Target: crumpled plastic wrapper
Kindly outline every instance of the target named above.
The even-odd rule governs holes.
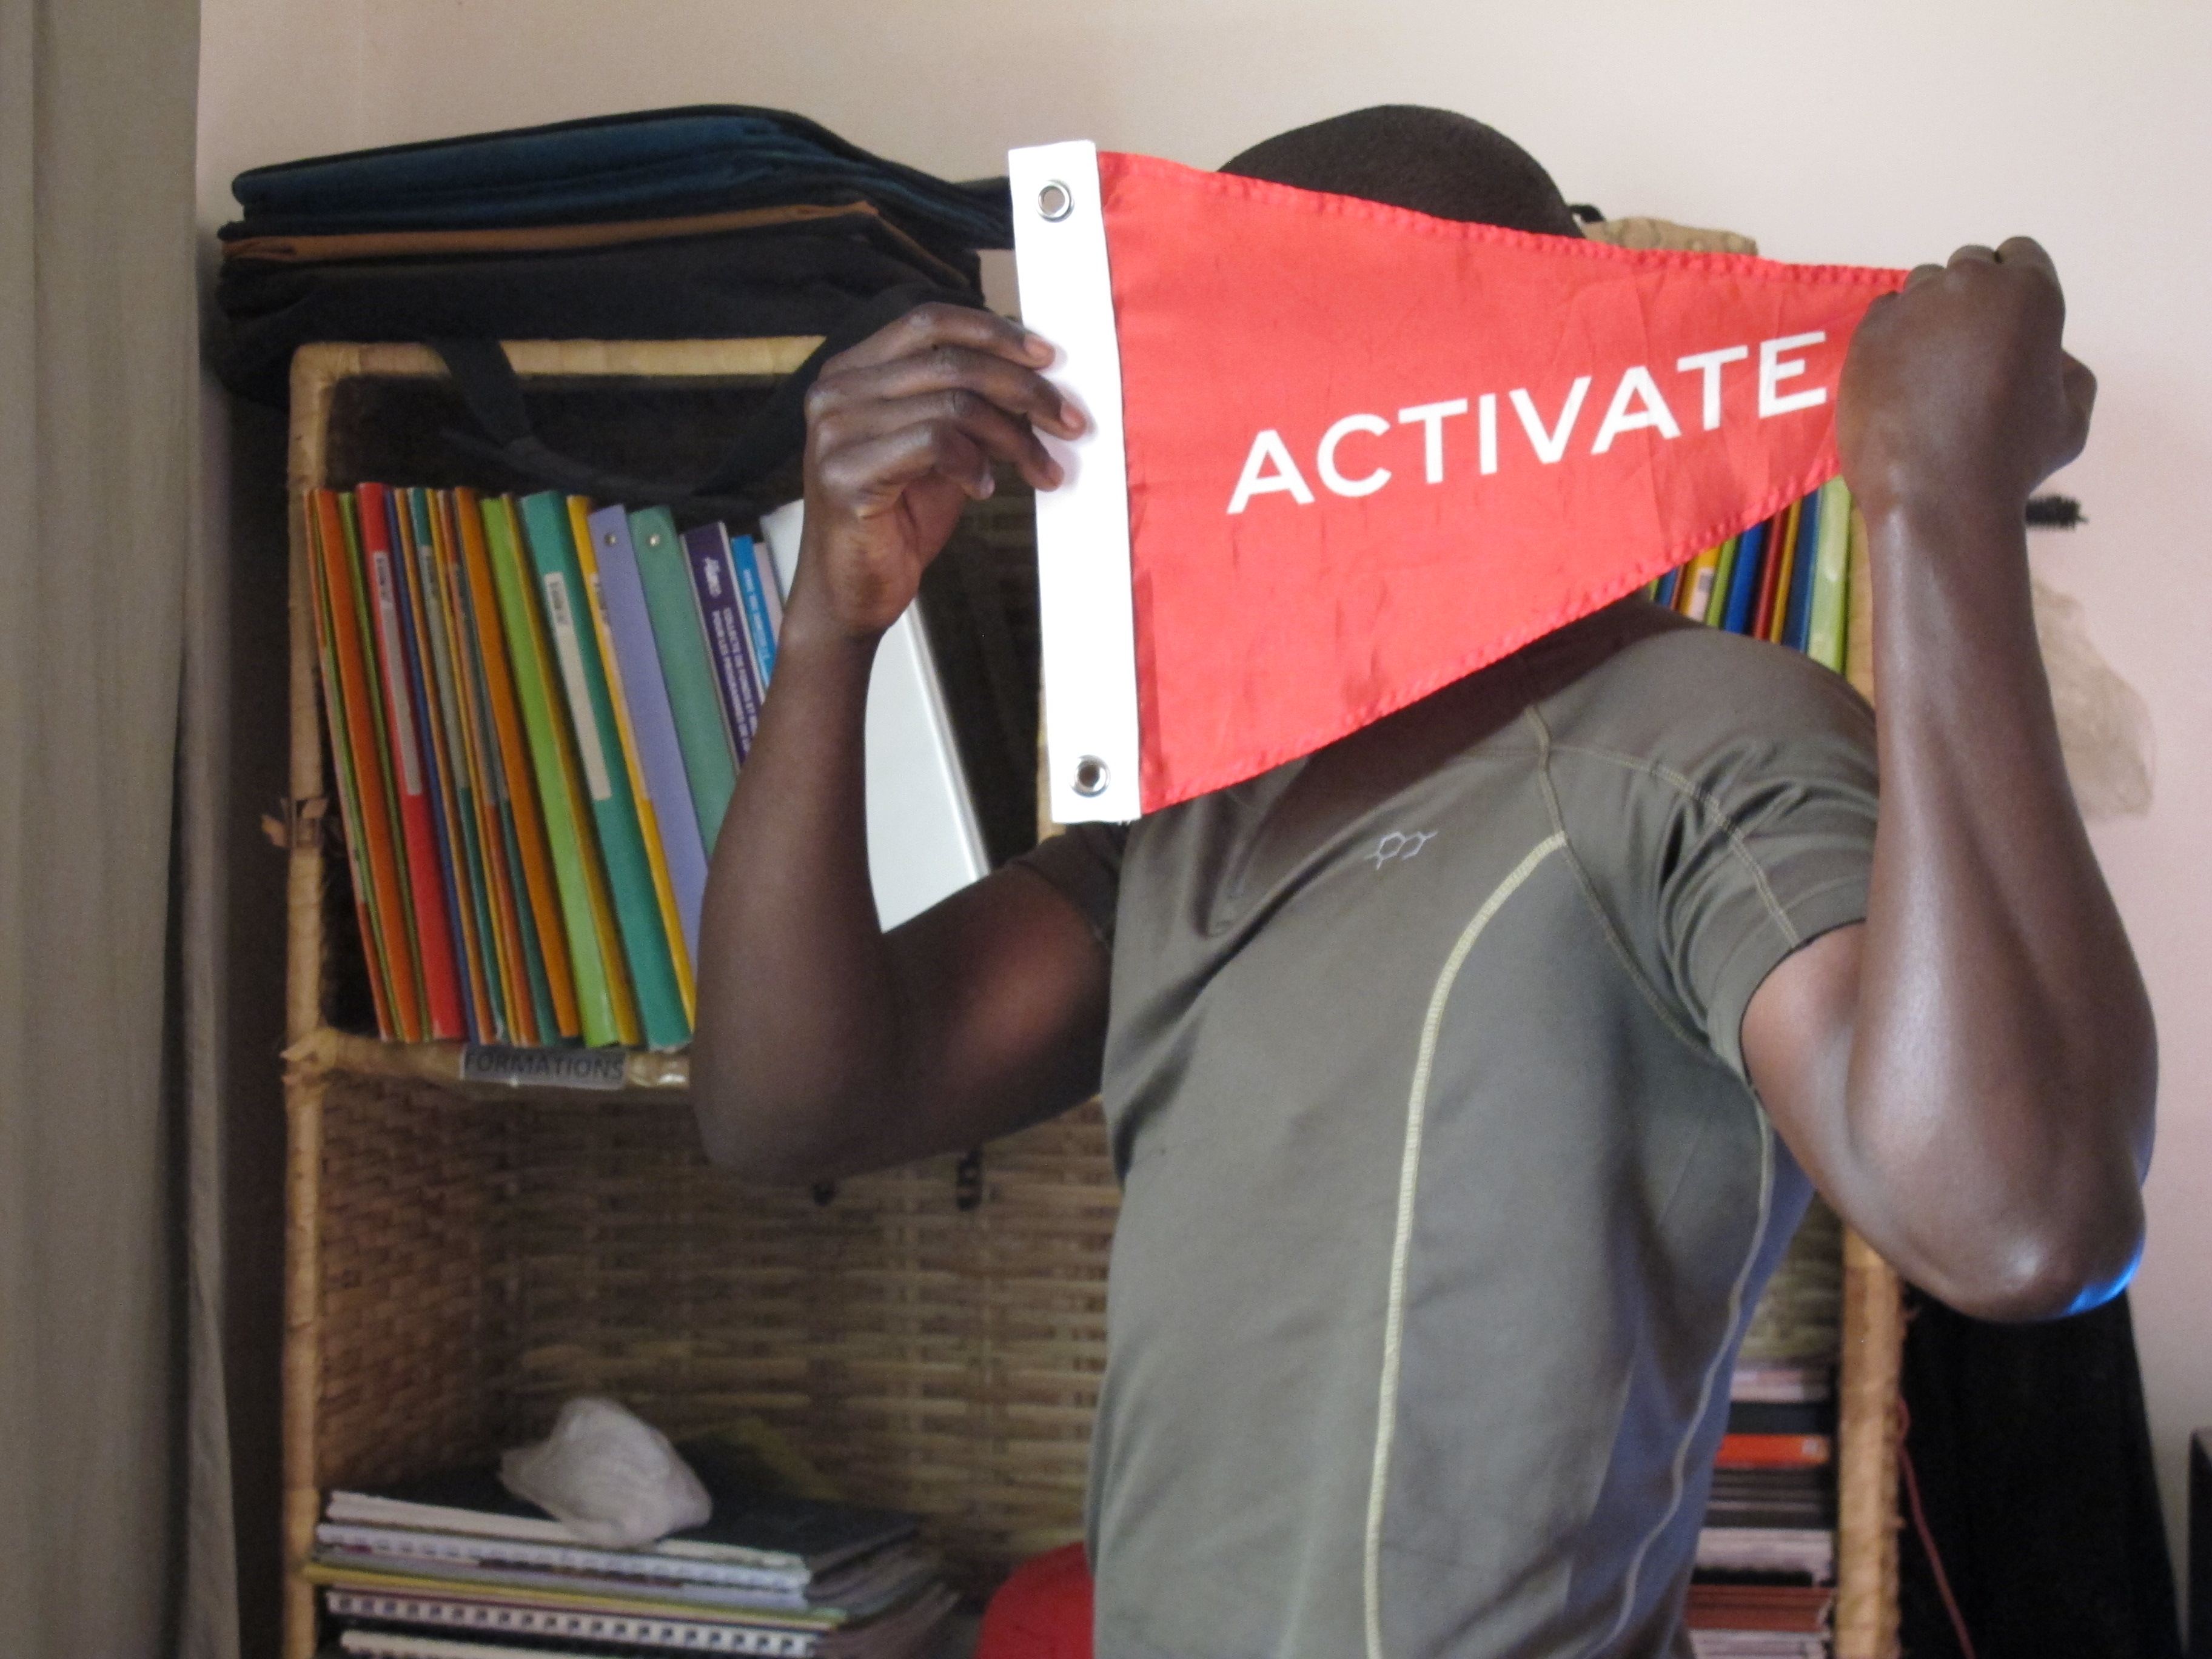
[[[507,1451],[501,1460],[500,1478],[509,1491],[550,1513],[583,1540],[600,1547],[634,1548],[653,1543],[666,1534],[704,1523],[711,1516],[712,1503],[704,1486],[662,1433],[612,1400],[584,1395],[566,1401],[547,1440]]]
[[[2080,811],[2088,820],[2147,813],[2153,794],[2153,739],[2148,711],[2141,696],[2113,671],[2088,637],[2081,602],[2037,580],[2031,586],[2039,640],[2051,689],[2064,762]]]

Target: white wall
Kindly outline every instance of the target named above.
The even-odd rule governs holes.
[[[1907,264],[2023,230],[2042,237],[2068,280],[2071,344],[2102,379],[2091,450],[2058,483],[2083,500],[2091,524],[2038,547],[2044,576],[2085,601],[2093,637],[2149,703],[2159,740],[2158,799],[2148,818],[2100,827],[2096,837],[2136,942],[2160,1016],[2166,1079],[2148,1255],[2135,1290],[2137,1330],[2176,1545],[2185,1431],[2212,1421],[2212,862],[2200,845],[2212,815],[2212,682],[2199,641],[2212,526],[2202,506],[2212,467],[2212,320],[2198,301],[2212,246],[2203,210],[2212,147],[2212,9],[2165,0],[2060,5],[2049,0],[1677,0],[1676,4],[1312,0],[817,0],[811,5],[738,5],[727,0],[209,0],[203,172],[324,150],[612,111],[702,101],[752,102],[805,111],[860,143],[953,177],[1000,171],[1008,145],[1078,136],[1208,167],[1272,131],[1369,102],[1421,101],[1466,110],[1512,133],[1550,167],[1571,199],[1746,231],[1780,258]],[[316,33],[334,64],[301,52]]]

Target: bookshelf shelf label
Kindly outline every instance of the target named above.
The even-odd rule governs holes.
[[[464,1048],[461,1069],[463,1081],[592,1091],[618,1091],[626,1085],[626,1051],[620,1048],[566,1049],[471,1044]]]

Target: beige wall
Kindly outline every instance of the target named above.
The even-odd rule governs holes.
[[[1000,171],[1007,145],[1077,136],[1209,167],[1270,131],[1365,102],[1417,100],[1468,110],[1516,135],[1550,166],[1571,199],[1745,230],[1781,258],[1906,264],[2023,230],[2042,237],[2068,279],[2071,343],[2103,381],[2090,453],[2058,482],[2086,503],[2087,527],[2039,539],[2038,568],[2085,603],[2094,638],[2148,702],[2158,738],[2157,801],[2148,817],[2099,827],[2097,839],[2141,952],[2160,1017],[2166,1079],[2148,1252],[2135,1291],[2137,1330],[2174,1525],[2186,1431],[2212,1422],[2212,693],[2201,622],[2212,527],[2203,506],[2212,471],[2212,322],[2199,301],[2212,230],[2202,216],[2212,146],[2212,9],[2175,3],[2054,4],[2043,0],[1547,3],[1388,0],[1111,0],[1079,7],[1046,0],[841,0],[751,7],[709,0],[204,0],[203,178],[295,155],[624,109],[714,100],[801,109],[864,145],[956,177]]]

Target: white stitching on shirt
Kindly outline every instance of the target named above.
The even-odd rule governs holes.
[[[1565,835],[1555,832],[1532,848],[1485,901],[1460,936],[1440,971],[1423,1023],[1409,1097],[1388,1293],[1374,1458],[1364,1539],[1364,1584],[1366,1659],[1383,1659],[1380,1626],[1380,1543],[1401,1370],[1407,1270],[1428,1086],[1445,1005],[1461,968],[1491,919],[1546,859],[1565,845]]]
[[[1679,772],[1652,761],[1588,744],[1556,742],[1547,746],[1553,752],[1573,753],[1616,764],[1657,779],[1695,800],[1718,820],[1734,851],[1749,868],[1757,890],[1770,916],[1793,951],[1805,942],[1790,915],[1773,892],[1765,868],[1750,852],[1745,834],[1735,817],[1712,793]]]
[[[1589,911],[1618,965],[1662,1026],[1691,1052],[1706,1059],[1715,1058],[1712,1045],[1678,1020],[1636,963],[1596,890],[1595,883],[1569,836],[1565,850]],[[1552,769],[1553,737],[1539,710],[1533,706],[1525,711],[1525,719],[1536,728],[1538,738],[1536,778],[1551,823],[1564,837],[1568,834]]]

